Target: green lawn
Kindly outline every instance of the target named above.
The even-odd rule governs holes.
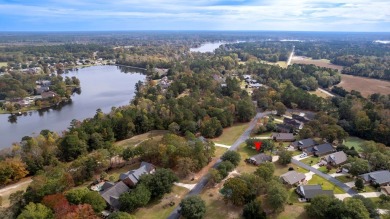
[[[302,162],[310,166],[317,164],[320,160],[320,158],[315,156],[311,156],[311,157],[306,158],[302,160],[299,160]]]
[[[299,195],[295,192],[295,188],[291,188],[291,190],[290,188],[288,192],[289,194],[288,203],[301,203],[298,201]]]
[[[228,145],[232,145],[244,131],[248,128],[249,124],[249,121],[248,123],[239,123],[235,124],[232,126],[224,129],[222,135],[211,140],[217,143]]]
[[[289,171],[288,169],[291,167],[293,167],[295,171],[303,173],[308,173],[309,171],[296,165],[291,163],[287,165],[282,165],[277,162],[275,162],[275,170],[274,174],[275,176],[279,176]]]
[[[344,144],[348,147],[354,147],[358,152],[362,152],[361,144],[366,140],[356,137],[351,136],[347,138],[344,142]]]
[[[258,134],[251,134],[251,136],[252,138],[257,137],[270,137],[272,133],[273,132],[264,132],[266,133]]]
[[[329,172],[326,167],[327,166],[321,166],[318,170],[326,174],[331,174],[336,173],[337,168],[336,170],[336,168],[332,168]]]
[[[247,164],[245,161],[245,159],[249,158],[259,153],[259,152],[246,146],[246,143],[242,143],[239,147],[237,151],[240,155],[241,156],[241,160],[239,164],[236,169],[238,172],[243,173],[243,172],[247,173],[251,173],[255,171],[257,167],[257,166],[251,164]]]
[[[344,183],[346,183],[354,181],[354,179],[353,178],[348,176],[349,175],[345,175],[343,176],[339,176],[335,177],[336,179]]]
[[[377,190],[373,187],[368,185],[366,186],[365,186],[363,191],[358,191],[361,192],[377,192]]]
[[[167,218],[176,206],[180,203],[182,198],[187,194],[189,190],[181,187],[175,186],[173,186],[172,192],[168,194],[164,195],[162,199],[148,204],[146,207],[141,208],[135,212],[134,216],[138,219],[154,219]],[[167,205],[171,202],[172,202],[176,203],[172,206]]]
[[[311,185],[322,185],[322,188],[325,190],[333,190],[335,194],[343,194],[345,193],[344,190],[323,178],[317,175],[313,175],[312,179],[308,181],[308,184]]]

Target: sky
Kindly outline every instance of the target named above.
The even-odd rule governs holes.
[[[319,31],[346,31],[369,32],[390,32],[390,0],[252,0],[0,0],[0,31],[66,31],[131,30],[252,30]]]

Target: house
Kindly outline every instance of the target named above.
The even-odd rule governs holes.
[[[292,127],[288,125],[282,124],[276,124],[276,130],[279,132],[288,133],[293,131]]]
[[[120,195],[126,192],[130,191],[130,189],[126,184],[121,181],[117,183],[109,182],[105,182],[102,187],[102,189],[99,193],[106,202],[114,209],[119,209],[120,203],[119,204],[119,199]]]
[[[272,162],[272,156],[264,154],[265,153],[261,153],[256,155],[250,158],[245,160],[248,164],[249,163],[256,165],[259,165],[266,162]]]
[[[333,190],[323,190],[321,185],[301,185],[296,188],[296,190],[297,194],[309,201],[316,196],[321,195],[332,196],[334,195]]]
[[[158,68],[154,68],[154,72],[158,74],[160,78],[161,77],[165,75],[167,75],[167,74],[169,70],[169,69]]]
[[[390,171],[388,170],[379,170],[381,171],[376,171],[360,175],[359,174],[360,179],[361,177],[365,183],[376,184],[383,186],[386,185],[390,185]]]
[[[283,124],[291,126],[295,129],[302,129],[303,127],[303,123],[298,121],[294,119],[286,118],[286,116],[283,120]]]
[[[390,186],[384,186],[381,188],[382,192],[383,193],[389,195],[390,195]]]
[[[313,139],[309,138],[308,139],[304,139],[297,141],[291,143],[290,146],[291,147],[295,148],[296,149],[302,150],[312,146],[316,145],[316,143]]]
[[[40,95],[44,92],[48,92],[50,89],[49,87],[37,85],[35,89],[35,94]]]
[[[155,172],[155,168],[154,165],[147,162],[142,162],[139,168],[134,170],[129,171],[125,173],[120,174],[120,180],[124,182],[127,186],[131,187],[136,185],[138,182],[140,177],[144,174],[151,174]]]
[[[52,91],[49,91],[41,93],[42,99],[46,99],[51,98],[56,96],[58,95],[54,92]]]
[[[300,122],[305,123],[311,120],[309,119],[305,116],[305,113],[301,113],[299,114],[292,114],[292,119],[296,120]]]
[[[308,155],[323,156],[327,154],[329,154],[335,151],[335,150],[332,145],[328,143],[323,143],[325,144],[318,145],[304,149],[302,150]]]
[[[273,133],[271,136],[273,140],[278,141],[282,141],[286,142],[286,141],[290,142],[295,140],[295,136],[291,133]]]
[[[327,163],[333,166],[338,166],[346,162],[347,160],[347,155],[342,151],[338,151],[340,152],[336,152],[329,155],[325,156],[325,158],[323,158]]]
[[[280,177],[284,183],[291,185],[297,185],[304,181],[306,177],[305,174],[294,171],[288,171],[288,172],[280,176]]]

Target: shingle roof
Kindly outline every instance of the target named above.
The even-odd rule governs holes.
[[[303,148],[301,149],[306,149],[304,148],[310,147],[316,144],[316,143],[313,139],[309,138],[308,139],[304,139],[297,141],[293,142],[291,145],[296,148],[299,147]]]
[[[271,162],[272,160],[272,156],[264,154],[265,153],[261,153],[259,154],[258,154],[254,156],[251,157],[250,160],[256,161],[257,164],[259,164],[269,161],[267,162]]]
[[[114,185],[103,190],[104,191],[99,192],[100,194],[105,200],[109,205],[117,209],[119,208],[119,199],[120,195],[130,190],[128,186],[121,181]]]
[[[379,184],[385,184],[390,182],[390,171],[386,170],[379,170],[381,171],[376,171],[360,175],[365,181],[371,181],[371,180]]]
[[[347,161],[347,155],[342,151],[338,151],[340,152],[336,152],[331,154],[325,157],[326,161],[330,162],[334,162],[337,165],[343,163]]]
[[[316,197],[314,196],[322,195],[333,196],[333,191],[331,190],[323,190],[321,185],[301,185],[303,186],[299,186],[301,190],[302,191],[305,198],[310,199]]]
[[[324,144],[318,145],[311,148],[308,148],[308,151],[311,152],[315,153],[319,155],[325,154],[334,151],[334,149],[332,145],[328,143],[326,143]]]
[[[280,176],[284,181],[291,185],[295,184],[301,181],[306,178],[305,174],[294,171],[290,171]]]
[[[134,170],[129,171],[125,173],[120,174],[120,180],[124,180],[124,179],[128,178],[135,184],[137,184],[139,179],[141,175],[145,174],[149,174],[151,170],[155,167],[153,165],[147,162],[142,162],[139,168]]]

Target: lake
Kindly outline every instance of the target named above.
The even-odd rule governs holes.
[[[19,142],[23,136],[30,136],[38,134],[41,130],[46,129],[53,131],[60,132],[67,129],[70,123],[73,119],[82,120],[86,118],[93,117],[99,107],[104,112],[109,112],[113,106],[117,107],[129,104],[134,95],[135,89],[135,84],[139,81],[144,81],[146,76],[142,74],[142,70],[125,67],[113,66],[94,66],[73,71],[62,75],[71,77],[75,76],[80,79],[81,85],[81,94],[73,94],[71,103],[64,104],[53,108],[29,112],[19,116],[11,116],[8,114],[0,114],[0,149],[10,147],[13,142]]]
[[[214,52],[215,49],[220,48],[218,47],[227,43],[221,42],[213,42],[215,43],[208,42],[210,43],[205,43],[200,46],[201,47],[194,48],[190,48],[190,51],[193,52],[199,52],[203,53],[208,52]]]

